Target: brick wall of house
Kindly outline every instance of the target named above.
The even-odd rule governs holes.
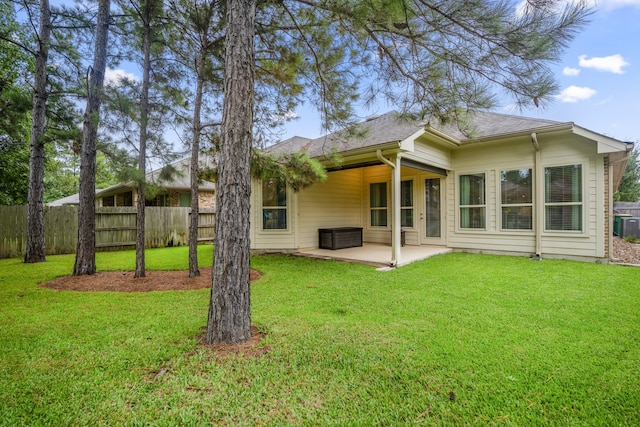
[[[215,193],[210,191],[204,192],[200,191],[202,192],[199,192],[199,207],[202,208],[207,209],[211,209],[215,207]]]
[[[172,207],[179,207],[180,205],[180,193],[178,192],[173,191],[169,193],[169,206]]]
[[[199,191],[198,195],[199,197],[199,208],[206,209],[210,209],[214,207],[215,201],[215,196],[214,192],[208,191]],[[174,207],[179,207],[181,194],[185,193],[185,191],[171,191],[169,194],[169,206]]]

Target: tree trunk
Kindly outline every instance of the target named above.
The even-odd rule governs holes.
[[[190,169],[191,203],[191,212],[189,228],[189,278],[200,276],[197,255],[199,212],[199,199],[198,182],[199,160],[199,151],[201,132],[201,110],[204,80],[203,71],[204,53],[201,49],[197,62],[197,82],[193,121],[193,139]]]
[[[143,38],[142,36],[144,58],[143,63],[143,79],[141,97],[141,110],[140,129],[139,152],[139,167],[142,177],[138,184],[136,248],[136,268],[134,278],[145,277],[145,207],[146,203],[145,194],[146,156],[147,134],[149,107],[149,101],[151,42],[151,12],[152,8],[150,3],[154,0],[146,0],[143,5],[144,9],[143,14]]]
[[[84,117],[79,184],[78,236],[75,262],[73,274],[74,276],[95,274],[96,270],[95,255],[95,194],[96,172],[96,144],[100,110],[106,65],[110,4],[110,0],[100,0],[97,20],[93,67],[89,74],[87,105]]]
[[[225,80],[220,159],[218,167],[217,210],[215,229],[213,274],[206,338],[208,344],[224,342],[229,343],[240,343],[250,339],[250,246],[249,223],[251,183],[250,166],[250,156],[252,144],[253,109],[254,101],[254,51],[253,42],[256,0],[229,0],[227,4],[227,19],[225,65]]]
[[[47,90],[47,64],[50,41],[50,12],[48,0],[40,0],[40,12],[38,50],[36,54],[35,63],[34,93],[33,98],[31,136],[30,142],[29,179],[27,218],[27,236],[24,263],[46,262],[45,252],[44,221],[44,174],[45,154],[43,138],[46,126]]]

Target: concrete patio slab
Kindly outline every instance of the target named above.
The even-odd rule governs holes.
[[[297,252],[298,255],[314,257],[326,259],[332,259],[364,263],[382,267],[390,267],[392,254],[390,245],[364,243],[363,246],[335,250],[325,249],[302,249]],[[400,261],[397,266],[398,267],[405,265],[437,255],[447,253],[453,249],[442,246],[428,246],[405,246],[401,248],[401,252]]]

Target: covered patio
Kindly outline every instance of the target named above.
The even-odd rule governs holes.
[[[298,255],[328,259],[332,259],[358,262],[380,266],[379,270],[384,270],[391,269],[392,255],[391,246],[383,244],[364,243],[363,246],[332,250],[330,249],[302,249],[297,252]],[[405,265],[437,255],[451,252],[453,249],[442,246],[428,245],[423,245],[417,246],[407,245],[400,248],[401,255],[400,258],[401,261],[396,267]]]

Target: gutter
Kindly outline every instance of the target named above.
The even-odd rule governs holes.
[[[341,157],[346,159],[346,158],[358,156],[363,155],[370,155],[374,150],[379,151],[383,150],[388,151],[393,151],[401,149],[401,141],[396,140],[396,141],[387,142],[343,151],[331,152],[315,154],[311,157],[322,161],[333,154],[336,154]]]
[[[460,145],[474,144],[486,142],[496,142],[503,139],[508,139],[525,136],[529,131],[530,134],[537,134],[557,132],[565,131],[574,129],[574,123],[568,122],[569,123],[564,123],[541,127],[533,130],[529,129],[525,129],[518,131],[500,134],[485,136],[487,137],[471,138],[461,141]]]
[[[376,155],[378,159],[379,160],[387,165],[392,169],[394,169],[396,168],[395,164],[383,156],[382,155],[382,151],[379,149],[376,150]]]
[[[424,130],[436,136],[442,140],[444,142],[455,147],[461,146],[460,145],[460,141],[457,140],[453,137],[435,128],[428,124],[424,126]]]

